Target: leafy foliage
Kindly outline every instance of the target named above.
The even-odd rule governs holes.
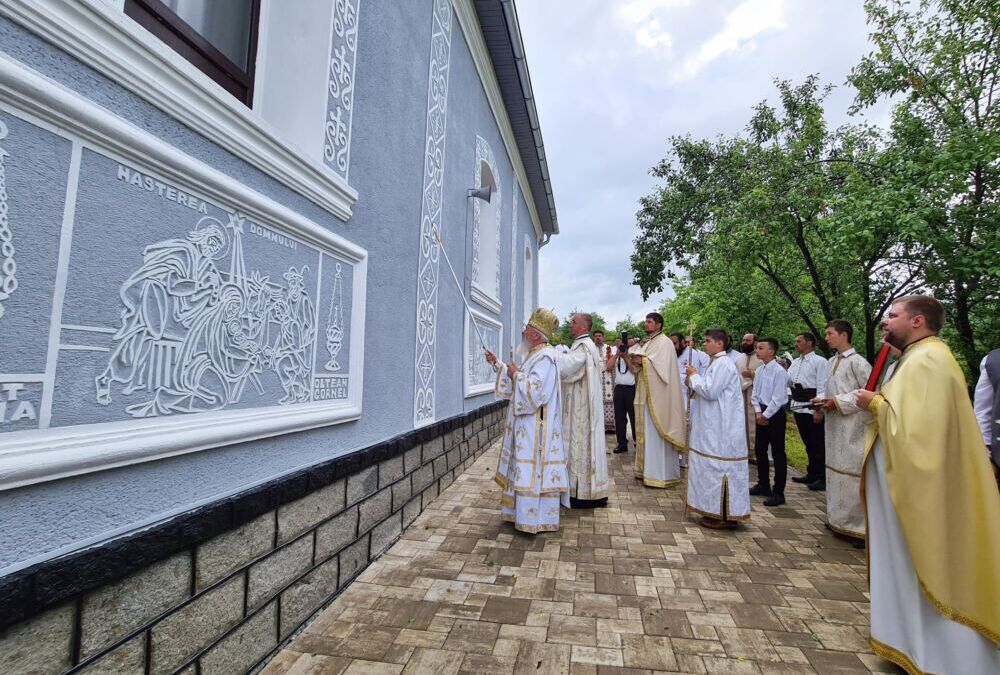
[[[919,260],[928,287],[947,304],[953,337],[963,358],[974,370],[982,353],[998,343],[1000,336],[1000,121],[1000,4],[993,0],[921,0],[912,4],[866,1],[875,49],[852,72],[848,81],[857,89],[856,108],[861,109],[886,96],[900,96],[892,116],[892,141],[887,157],[891,170],[891,189],[907,209],[900,221],[912,243],[912,254]]]
[[[575,308],[561,321],[556,333],[551,342],[554,344],[560,344],[571,345],[574,339],[570,330],[570,322],[573,315],[585,311]],[[607,332],[604,319],[597,312],[590,312],[593,324],[591,332],[598,331]]]
[[[857,347],[871,358],[877,348],[879,320],[893,300],[907,293],[930,291],[947,305],[951,323],[942,334],[957,347],[959,357],[974,371],[980,355],[1000,339],[1000,116],[996,103],[1000,53],[1000,4],[995,0],[919,0],[915,2],[866,1],[875,49],[851,73],[848,81],[856,90],[856,111],[886,96],[897,96],[890,129],[852,123],[831,130],[824,119],[824,103],[830,89],[812,75],[799,84],[777,80],[778,105],[757,104],[742,134],[712,139],[670,138],[669,155],[651,170],[661,184],[641,202],[632,268],[644,298],[670,284],[677,295],[663,310],[669,330],[683,329],[693,319],[700,329],[719,325],[735,332],[769,333],[786,342],[801,329],[821,335],[825,322],[839,317],[855,323]]]

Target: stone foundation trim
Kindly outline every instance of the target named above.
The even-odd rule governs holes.
[[[139,531],[88,548],[39,563],[0,578],[0,605],[6,610],[0,614],[0,630],[21,622],[113,581],[119,580],[152,564],[242,526],[261,516],[371,467],[384,461],[418,448],[424,443],[456,431],[461,435],[466,424],[495,413],[505,406],[507,402],[495,402],[465,414],[442,420],[356,452],[295,471],[221,500],[200,507]],[[413,486],[414,494],[422,491]]]
[[[133,672],[148,675],[195,672],[224,664],[229,672],[248,672],[261,665],[399,538],[420,512],[502,434],[504,404],[500,402],[453,419],[454,428],[418,445],[405,436],[356,454],[375,456],[374,450],[391,444],[395,454],[368,465],[355,461],[356,471],[345,476],[337,470],[324,471],[331,482],[302,496],[286,486],[302,484],[299,475],[278,478],[272,486],[271,510],[261,514],[242,504],[243,522],[95,588],[83,590],[48,611],[36,610],[37,620],[10,622],[11,628],[0,627],[0,672],[17,672],[29,664],[53,673],[92,675],[108,672]],[[165,524],[165,533],[175,533],[178,519],[201,524],[198,533],[216,529],[206,514],[218,514],[218,505],[210,505]],[[40,664],[35,647],[41,629],[53,646]],[[95,561],[104,561],[123,554],[116,539]],[[150,557],[139,536],[129,539],[133,554]],[[424,461],[406,466],[405,457],[414,450]],[[428,484],[416,490],[416,473],[425,472]],[[308,478],[323,466],[297,473]],[[69,578],[73,569],[62,568],[60,578]],[[423,435],[441,422],[409,435]],[[445,457],[463,457],[456,467]],[[230,501],[229,519],[237,504]],[[335,536],[323,538],[324,528]]]

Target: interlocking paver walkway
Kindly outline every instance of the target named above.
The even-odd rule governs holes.
[[[754,497],[752,519],[736,532],[704,530],[685,512],[681,489],[657,490],[642,487],[632,476],[632,455],[608,455],[615,488],[605,509],[563,511],[560,532],[524,536],[499,519],[499,489],[492,481],[499,447],[492,448],[431,504],[391,549],[364,572],[263,671],[267,675],[325,675],[375,673],[534,673],[755,673],[898,673],[894,666],[873,655],[868,649],[869,611],[864,553],[830,536],[823,526],[823,495],[790,483],[786,506],[768,510]]]

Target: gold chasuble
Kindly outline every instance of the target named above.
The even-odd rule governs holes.
[[[637,386],[635,399],[636,421],[636,444],[635,477],[641,479],[646,486],[661,488],[679,484],[680,479],[676,456],[685,450],[685,414],[681,391],[678,361],[673,343],[661,331],[644,344],[632,347],[628,353],[642,356],[642,367],[637,376]],[[657,436],[651,438],[653,431]]]
[[[868,429],[861,490],[871,539],[875,537],[875,519],[885,510],[871,500],[886,502],[877,488],[884,483],[922,593],[940,616],[968,627],[1000,646],[1000,499],[967,390],[963,374],[947,346],[938,337],[928,337],[906,347],[891,378],[872,401],[873,424]],[[918,655],[912,652],[933,641],[933,633],[909,642],[912,650],[882,644],[876,633],[877,617],[875,560],[877,541],[870,541],[870,573],[872,588],[873,648],[913,673],[932,669],[933,654]],[[919,619],[903,613],[892,622],[911,626],[912,631],[921,630]],[[900,578],[906,571],[894,566],[888,579]]]

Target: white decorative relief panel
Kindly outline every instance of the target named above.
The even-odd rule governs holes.
[[[358,19],[361,0],[334,0],[333,29],[328,85],[328,116],[326,124],[326,139],[324,145],[324,162],[344,179],[348,180],[354,98],[358,29]]]
[[[367,255],[366,251],[11,60],[0,57],[0,254],[12,261],[3,265],[4,312],[0,324],[0,489],[358,419],[361,409]]]
[[[442,226],[442,199],[451,44],[452,12],[449,0],[434,0],[428,90],[423,190],[422,195],[417,297],[414,402],[414,427],[421,427],[436,420],[435,382],[437,310],[437,298],[439,279],[439,243],[435,236]]]
[[[467,313],[465,317],[464,361],[465,365],[465,397],[477,395],[493,391],[496,374],[491,365],[486,361],[480,336],[493,353],[504,359],[502,339],[503,327],[500,322],[478,312],[474,312],[475,326]]]

